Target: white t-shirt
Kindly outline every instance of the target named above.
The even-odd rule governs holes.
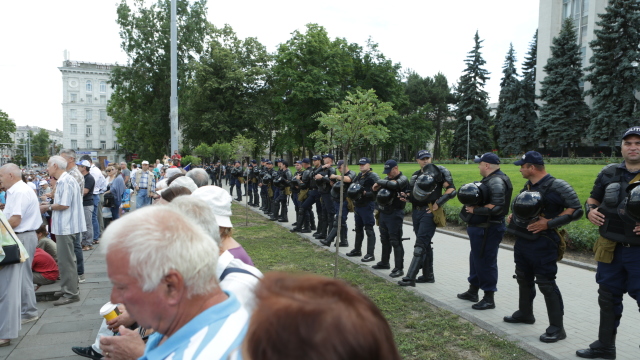
[[[11,218],[14,215],[21,215],[21,221],[19,225],[13,229],[16,232],[20,232],[37,230],[43,223],[39,207],[38,199],[34,191],[26,184],[22,181],[18,181],[9,188],[6,192],[6,197],[7,201],[3,212],[7,219]]]
[[[26,183],[28,184],[27,185],[33,190],[37,190],[35,189],[37,188],[34,182],[30,181]]]
[[[220,287],[225,291],[234,293],[244,308],[251,314],[255,305],[255,296],[254,292],[259,280],[264,275],[256,268],[246,264],[236,258],[228,251],[225,252],[219,256],[217,268],[217,276],[220,277],[225,269],[229,267],[238,268],[251,272],[254,276],[244,273],[233,272],[227,275],[220,283]]]

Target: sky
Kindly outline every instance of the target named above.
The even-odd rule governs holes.
[[[305,24],[316,23],[324,27],[331,38],[339,37],[364,46],[369,37],[379,45],[379,50],[395,63],[400,63],[405,71],[410,69],[425,77],[442,72],[451,84],[456,83],[465,68],[464,59],[474,45],[473,38],[476,30],[484,41],[482,52],[487,63],[485,67],[491,74],[485,88],[489,93],[491,102],[497,102],[502,68],[509,44],[513,43],[519,65],[524,58],[537,27],[539,0],[460,0],[456,1],[426,0],[367,1],[361,0],[324,1],[258,0],[210,1],[208,3],[208,20],[218,26],[229,24],[241,38],[256,37],[271,52],[275,52],[279,44],[287,41],[294,30],[305,31]],[[0,109],[8,114],[19,125],[39,126],[49,129],[62,129],[62,77],[58,68],[62,65],[64,49],[70,51],[71,60],[126,64],[127,57],[120,47],[119,29],[116,23],[118,0],[33,0],[29,1],[0,1]]]

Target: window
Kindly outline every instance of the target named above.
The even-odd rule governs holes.
[[[100,147],[102,150],[106,150],[106,141],[100,141]]]
[[[118,143],[114,143],[114,149],[117,150],[119,149],[119,144]]]
[[[91,135],[92,133],[92,125],[86,125],[86,133],[87,135]]]
[[[100,98],[100,104],[105,105],[107,103],[106,99],[106,95],[101,95]]]
[[[78,148],[77,144],[77,140],[71,140],[71,147],[72,149],[76,149]]]
[[[75,109],[70,109],[70,119],[74,120],[77,119],[77,110]]]
[[[582,67],[586,67],[587,65],[586,48],[587,47],[583,47],[580,49],[580,53],[581,59]]]
[[[77,124],[71,124],[70,126],[70,130],[71,134],[72,134],[76,135],[77,133]]]
[[[100,81],[100,93],[106,93],[106,81]]]
[[[100,127],[100,135],[106,135],[106,126],[102,125]]]
[[[100,120],[106,120],[106,110],[102,109],[100,111]]]
[[[92,82],[91,80],[87,80],[86,83],[86,92],[92,92]]]
[[[87,149],[91,149],[93,148],[92,141],[93,140],[86,140],[86,147]]]
[[[76,103],[77,101],[77,94],[75,93],[71,93],[70,96],[70,102],[72,103]]]
[[[89,94],[87,94],[86,97],[86,104],[92,104],[92,96]]]
[[[92,120],[92,110],[88,109],[86,109],[85,112],[85,120],[90,121],[88,120]]]

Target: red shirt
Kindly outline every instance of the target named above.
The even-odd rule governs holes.
[[[35,272],[41,273],[46,279],[54,281],[58,279],[59,274],[59,270],[57,265],[54,259],[47,253],[42,249],[36,247],[36,250],[32,264],[32,270]]]
[[[177,154],[175,154],[171,156],[171,159],[176,159],[180,160],[178,161],[178,165],[176,166],[181,166],[181,155]]]

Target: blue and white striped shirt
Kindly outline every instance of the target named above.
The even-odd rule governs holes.
[[[233,293],[225,292],[229,297],[224,301],[205,310],[182,327],[162,344],[158,345],[163,338],[163,334],[155,333],[150,336],[143,356],[138,360],[210,360],[227,359],[234,350],[239,349],[247,331],[249,314],[241,305]]]
[[[78,189],[78,182],[65,171],[57,181],[54,203],[59,205],[68,206],[67,210],[52,210],[52,227],[51,232],[56,235],[71,235],[87,231],[84,215],[84,210],[82,204],[82,196]]]

